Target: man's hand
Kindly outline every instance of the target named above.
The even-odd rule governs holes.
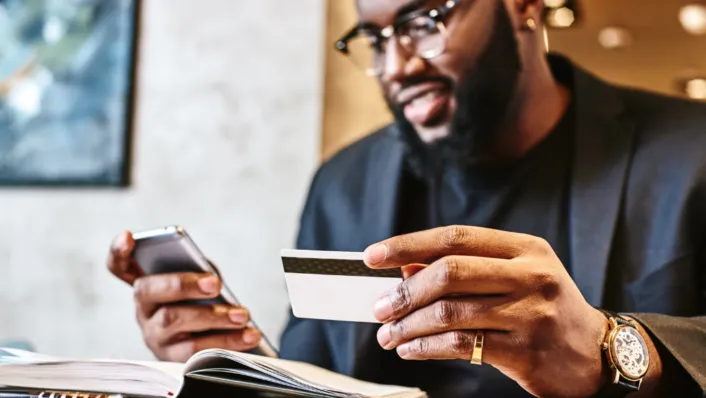
[[[365,255],[366,264],[374,268],[403,267],[406,275],[414,274],[378,301],[374,309],[376,318],[385,324],[379,329],[378,340],[383,349],[395,349],[403,359],[414,360],[472,359],[475,330],[485,331],[483,360],[517,382],[530,393],[544,397],[585,397],[596,393],[607,381],[608,375],[602,361],[601,344],[609,328],[606,317],[588,304],[548,243],[541,239],[525,235],[471,227],[453,226],[396,237],[367,248]],[[423,269],[411,271],[406,265],[419,263],[431,265]]]
[[[196,274],[190,273],[143,276],[131,255],[134,248],[134,241],[129,231],[121,234],[115,239],[111,248],[107,266],[113,274],[134,287],[134,297],[137,319],[142,331],[146,344],[159,360],[165,361],[184,362],[196,352],[209,348],[221,348],[236,351],[245,351],[255,348],[262,338],[258,330],[246,328],[250,318],[247,308],[222,306],[186,306],[177,304],[187,300],[216,298],[221,290],[220,280],[215,276],[207,274]],[[219,331],[219,333],[199,336],[199,332]]]

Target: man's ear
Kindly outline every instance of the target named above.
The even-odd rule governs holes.
[[[544,0],[513,0],[515,8],[515,12],[519,20],[519,24],[522,31],[536,31],[540,23],[545,5]]]
[[[517,11],[520,16],[531,17],[535,17],[540,14],[545,7],[544,0],[515,0],[515,3]]]

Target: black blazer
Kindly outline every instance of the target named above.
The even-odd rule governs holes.
[[[692,396],[703,396],[706,388],[706,297],[706,105],[610,85],[573,65],[568,66],[573,69],[576,112],[576,136],[570,200],[570,235],[573,277],[587,301],[594,306],[634,314],[654,336],[666,366],[666,381],[675,384],[680,375],[691,385]],[[397,215],[398,190],[405,149],[393,124],[365,138],[343,150],[323,165],[315,175],[301,219],[298,248],[316,250],[361,251],[369,245],[393,235]],[[489,367],[466,369],[479,377],[466,376],[463,380],[444,370],[426,380],[424,374],[433,371],[424,364],[411,365],[391,359],[378,347],[375,336],[377,325],[307,320],[291,317],[281,339],[282,357],[308,362],[362,379],[386,383],[399,382],[398,378],[386,378],[391,366],[416,366],[421,374],[414,380],[434,396],[452,397],[473,392],[478,395],[521,396],[517,386]]]

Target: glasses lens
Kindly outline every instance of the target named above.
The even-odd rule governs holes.
[[[362,33],[347,42],[349,55],[355,64],[363,70],[369,75],[374,76],[378,75],[382,69],[382,64],[381,64],[383,57],[379,49],[376,38],[371,35]]]
[[[427,16],[420,16],[411,19],[398,29],[398,33],[401,38],[401,42],[407,47],[409,51],[423,58],[433,58],[444,52],[445,38],[442,25],[432,18]]]

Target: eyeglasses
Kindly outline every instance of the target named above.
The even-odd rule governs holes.
[[[440,7],[408,14],[391,25],[380,30],[376,25],[369,23],[360,24],[336,42],[336,49],[343,54],[348,56],[357,66],[361,68],[371,77],[380,76],[384,73],[386,58],[386,42],[394,35],[408,54],[420,57],[424,59],[432,59],[442,54],[446,50],[447,30],[443,21],[453,9],[455,9],[462,0],[450,0]]]

